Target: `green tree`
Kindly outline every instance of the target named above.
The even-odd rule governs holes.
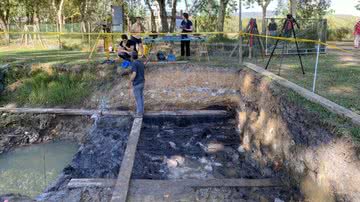
[[[191,9],[190,8],[190,13],[197,16],[196,18],[198,23],[199,28],[203,31],[220,31],[220,32],[224,31],[224,25],[226,16],[227,17],[237,9],[236,4],[237,6],[237,2],[234,0],[207,0],[209,1],[201,0],[195,0]]]
[[[306,18],[304,19],[311,18],[321,18],[327,14],[331,5],[331,0],[299,0],[297,7],[297,11],[296,16],[298,16],[300,18]]]
[[[160,13],[161,25],[161,32],[168,32],[169,30],[168,22],[167,19],[166,4],[166,0],[156,0],[159,6]]]
[[[18,6],[16,1],[12,0],[1,0],[0,3],[0,30],[3,30],[7,32],[10,31],[10,20],[14,13],[15,8]],[[6,33],[5,35],[6,39],[10,40],[10,35]]]
[[[357,10],[360,10],[360,0],[358,0],[357,2],[357,6],[356,4],[355,7]]]
[[[266,21],[267,9],[272,0],[248,0],[244,2],[246,3],[246,4],[249,8],[252,4],[257,3],[262,9],[262,33],[265,34],[266,30]]]

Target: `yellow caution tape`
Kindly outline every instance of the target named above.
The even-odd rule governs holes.
[[[229,35],[250,36],[255,36],[265,38],[280,40],[291,42],[296,42],[311,43],[323,45],[329,47],[327,48],[335,49],[348,53],[352,53],[351,51],[345,50],[334,45],[331,45],[317,40],[298,38],[297,39],[288,37],[271,36],[267,35],[258,34],[254,34],[246,33],[241,31],[239,32],[199,32],[187,33],[185,34],[200,35],[214,35],[225,34]],[[0,32],[0,34],[31,34],[52,35],[56,35],[60,36],[65,35],[89,35],[106,36],[110,35],[113,36],[117,36],[125,34],[135,35],[146,36],[158,35],[163,36],[172,36],[184,34],[184,33],[179,32],[173,33],[149,33],[151,32],[143,33],[104,33],[103,32],[97,33],[89,33],[73,32],[69,33],[65,32],[26,32],[23,31],[19,32]]]

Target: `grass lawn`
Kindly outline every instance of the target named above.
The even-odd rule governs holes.
[[[341,56],[331,52],[327,54],[320,55],[316,93],[356,112],[360,114],[360,99],[358,98],[360,94],[360,63],[359,59],[351,60],[353,56]],[[87,64],[89,52],[61,50],[5,50],[0,51],[0,64],[10,64],[39,63],[62,64]],[[315,60],[315,55],[307,55],[302,57],[306,75],[302,75],[299,62],[297,55],[284,57],[280,75],[281,76],[307,89],[312,90]],[[204,56],[201,62],[197,61],[197,57],[193,56],[192,62],[212,66],[234,67],[238,66],[237,58],[229,58],[219,54],[219,57],[210,57],[211,62],[207,62]],[[275,55],[268,69],[272,72],[278,74],[280,58]],[[94,55],[91,61],[100,61],[104,60],[104,55],[100,53]],[[258,59],[257,64],[264,67],[268,59],[266,57],[264,61]],[[249,62],[255,62],[254,59]]]
[[[355,59],[349,58],[351,56],[341,56],[331,52],[327,54],[320,55],[319,62],[316,87],[316,93],[354,111],[360,114],[360,61]],[[283,64],[280,72],[280,76],[289,80],[307,89],[312,91],[315,60],[316,59],[315,55],[302,56],[305,71],[305,75],[302,74],[298,56],[285,56],[283,60]],[[276,74],[279,74],[279,69],[280,57],[273,57],[268,70]],[[258,65],[265,67],[267,59],[264,61],[259,61]]]
[[[0,105],[4,105],[10,103],[15,103],[21,106],[63,106],[81,103],[83,99],[89,96],[91,91],[97,80],[95,77],[96,73],[91,70],[77,73],[71,72],[62,72],[55,69],[51,72],[39,69],[33,71],[30,64],[42,64],[53,65],[90,64],[95,62],[104,60],[103,54],[94,54],[91,60],[88,60],[88,52],[60,50],[50,50],[28,49],[22,50],[14,48],[16,50],[4,50],[0,51],[0,66],[7,64],[11,64],[5,80],[6,86],[17,86],[15,91],[10,91],[0,96]]]
[[[10,50],[0,51],[0,64],[22,64],[26,63],[28,64],[37,63],[60,64],[83,64],[89,61],[88,60],[89,52],[76,51],[62,50],[50,50],[28,49],[22,50]],[[93,61],[101,59],[103,54],[94,54],[90,61]]]

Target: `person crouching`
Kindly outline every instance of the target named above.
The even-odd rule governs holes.
[[[134,50],[136,53],[136,43],[134,41],[130,40],[128,40],[128,38],[126,34],[125,34],[121,36],[122,40],[119,44],[118,51],[118,56],[124,60],[129,61],[131,60],[131,55],[130,55]]]

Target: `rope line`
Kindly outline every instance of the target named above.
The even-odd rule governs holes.
[[[294,42],[311,43],[318,44],[326,46],[331,49],[334,49],[351,54],[352,52],[341,48],[335,45],[331,45],[317,40],[300,38],[294,39],[296,38],[273,36],[258,34],[254,34],[246,33],[242,31],[238,32],[200,32],[188,33],[186,34],[199,35],[215,35],[226,34],[230,35],[249,36],[255,36],[263,38],[281,40],[290,42]],[[185,34],[181,32],[167,33],[149,33],[151,32],[143,33],[128,33],[124,32],[110,33],[88,33],[74,32],[70,33],[64,32],[26,32],[22,31],[20,32],[0,32],[0,34],[30,34],[53,35],[58,35],[62,36],[69,35],[85,35],[108,36],[117,36],[125,34],[130,34],[130,35],[134,34],[144,36],[152,36],[156,35],[161,36],[174,36],[183,34]]]

